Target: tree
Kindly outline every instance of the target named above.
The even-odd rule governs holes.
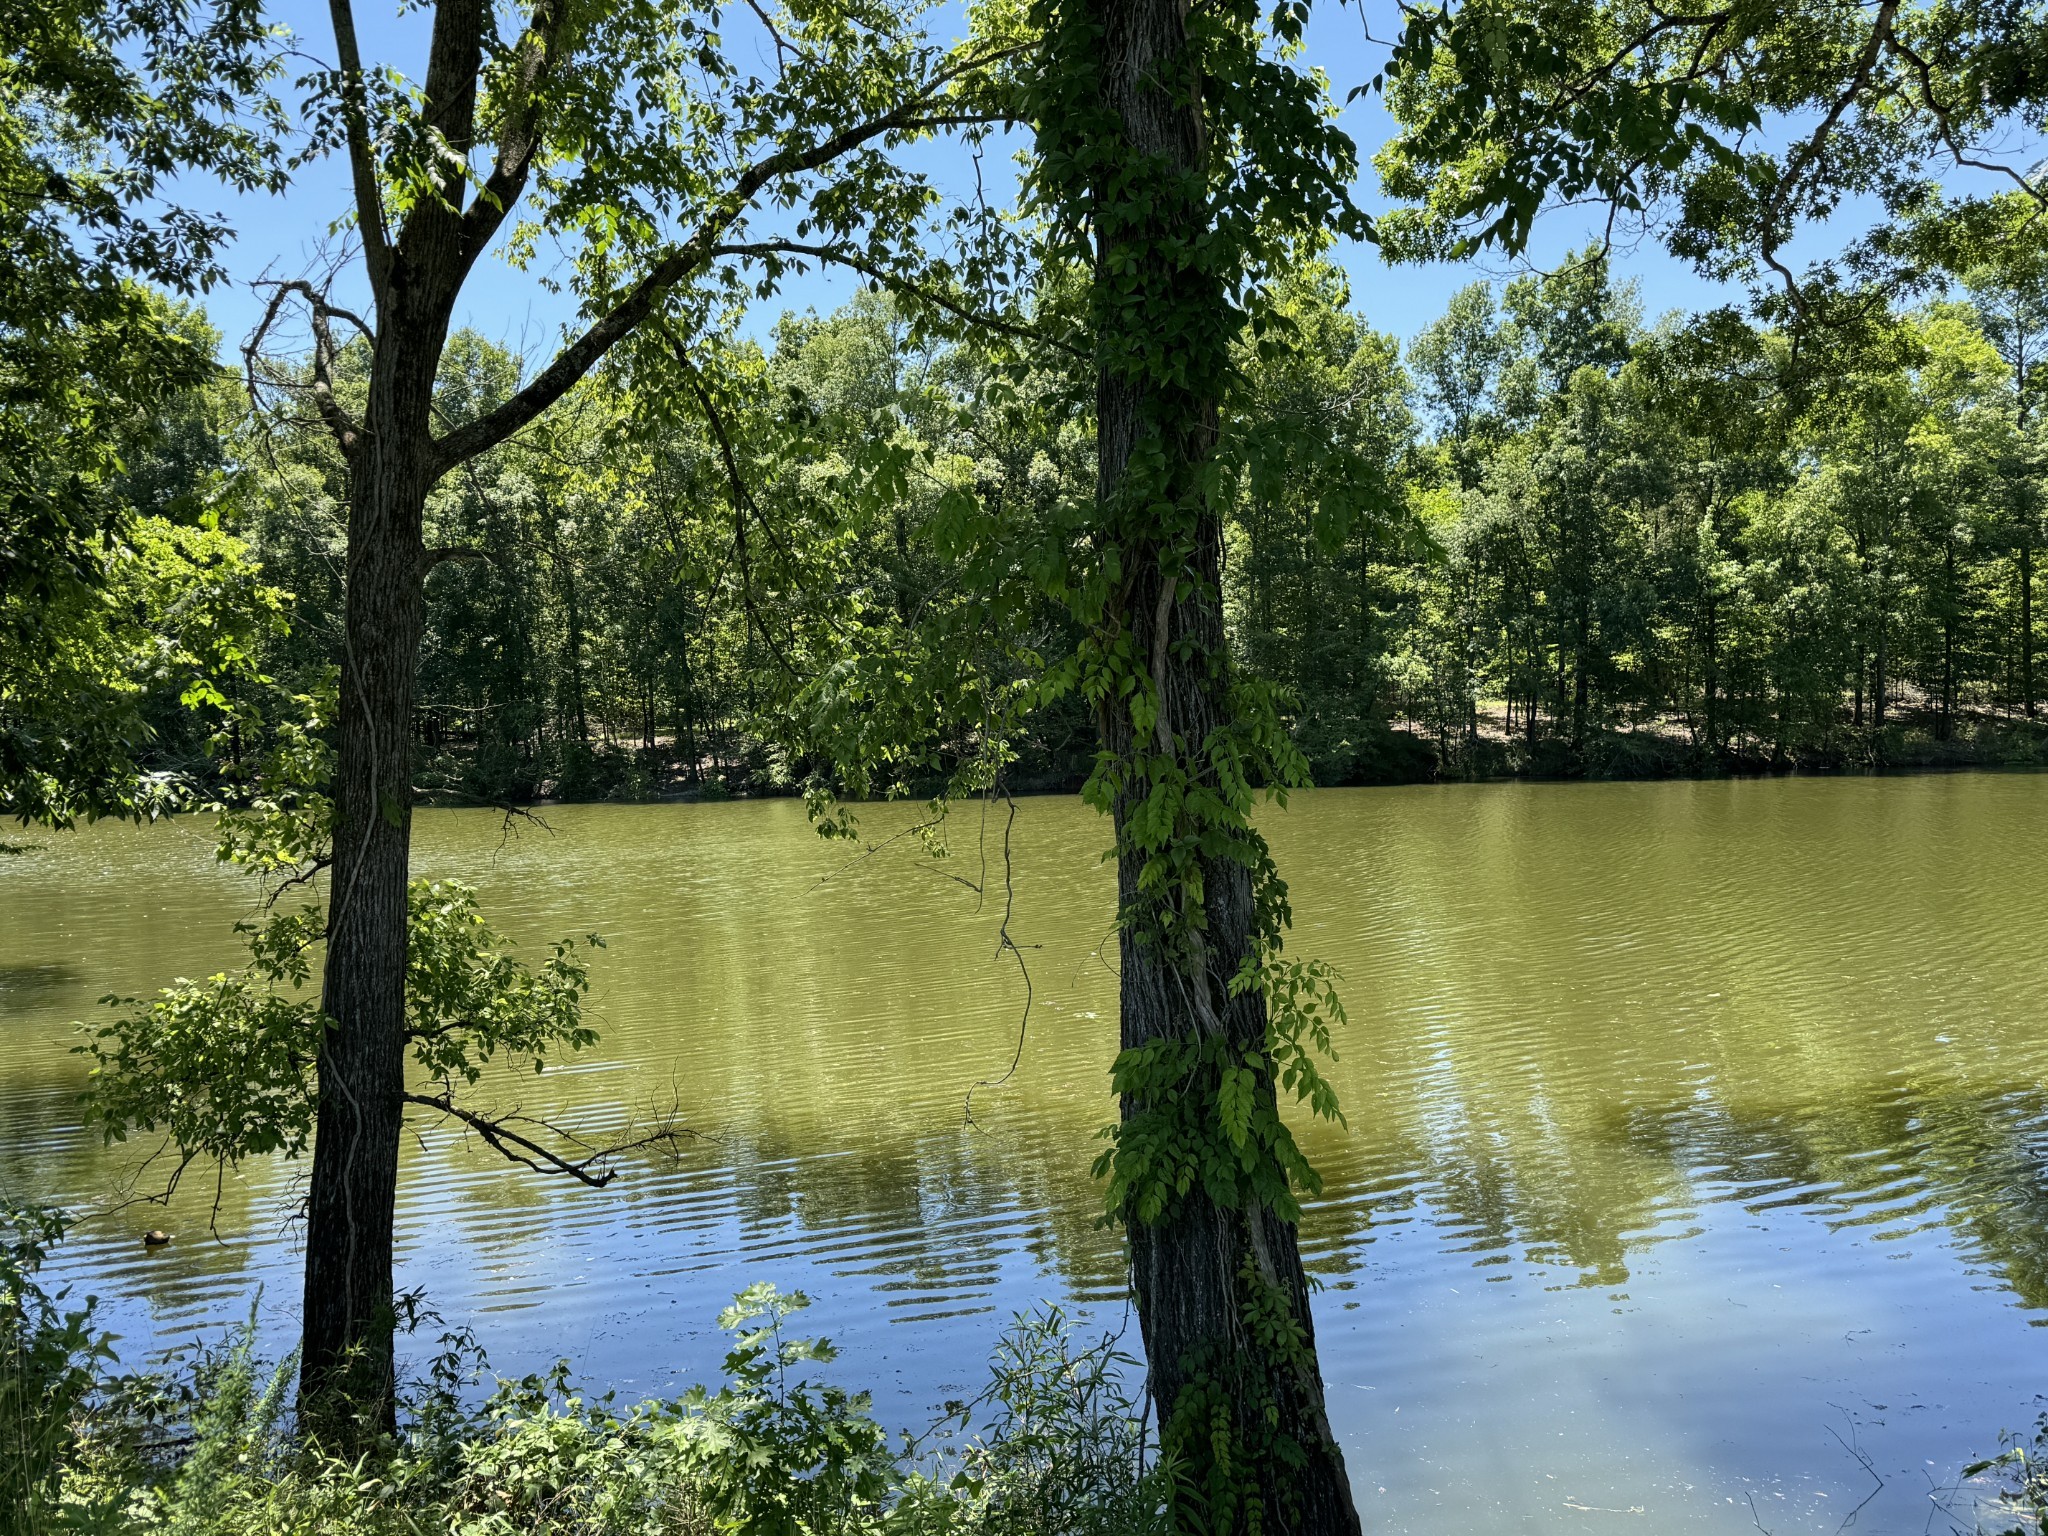
[[[1489,283],[1470,284],[1453,295],[1443,316],[1418,331],[1408,347],[1408,363],[1425,406],[1434,417],[1441,441],[1449,444],[1464,484],[1475,484],[1477,457],[1497,439],[1505,424],[1500,419],[1499,391],[1504,371],[1522,351],[1522,340],[1512,321],[1500,324]]]
[[[788,631],[794,665],[784,716],[799,748],[821,766],[813,800],[828,830],[851,830],[829,799],[940,781],[949,792],[1004,794],[1016,738],[1035,714],[1077,697],[1093,713],[1099,751],[1084,794],[1112,819],[1119,876],[1122,1047],[1111,1069],[1122,1112],[1101,1160],[1111,1215],[1125,1227],[1178,1526],[1223,1531],[1356,1532],[1359,1522],[1326,1411],[1296,1230],[1300,1194],[1318,1186],[1280,1111],[1283,1097],[1334,1117],[1335,1097],[1315,1065],[1340,1009],[1327,971],[1282,955],[1286,890],[1250,817],[1257,799],[1307,777],[1269,685],[1240,673],[1227,642],[1222,563],[1231,491],[1252,468],[1251,434],[1225,431],[1224,402],[1246,333],[1261,360],[1279,361],[1306,331],[1271,300],[1277,273],[1317,253],[1331,230],[1363,228],[1346,192],[1356,163],[1315,76],[1292,66],[1304,13],[1235,3],[1197,21],[1173,0],[1046,1],[1030,17],[1044,43],[1024,81],[1023,112],[1037,132],[1028,196],[1042,218],[1045,254],[1033,311],[983,328],[1013,346],[984,372],[963,428],[983,456],[891,433],[839,437],[828,496],[808,503],[827,547],[845,552],[890,524],[915,470],[935,482],[913,530],[940,563],[939,580],[905,611],[890,583],[833,579],[820,617]],[[1038,422],[1049,444],[1093,426],[1094,486],[1069,489],[1048,452],[1020,478],[1002,468],[1010,422]],[[797,460],[811,426],[800,413],[753,413],[741,462]],[[1344,540],[1368,477],[1332,468],[1326,538]],[[1324,421],[1308,417],[1272,426],[1299,435],[1297,464],[1341,454]],[[761,500],[736,469],[731,491],[736,521]],[[1049,600],[1067,622],[1041,624]]]
[[[1283,1091],[1336,1113],[1312,1058],[1335,998],[1322,974],[1280,955],[1286,891],[1249,816],[1256,786],[1298,782],[1304,767],[1280,728],[1270,692],[1235,673],[1223,626],[1221,410],[1235,345],[1248,319],[1257,338],[1271,321],[1261,289],[1270,272],[1335,227],[1361,226],[1346,192],[1353,154],[1325,111],[1321,83],[1275,55],[1298,45],[1306,8],[1280,7],[1267,24],[1248,3],[1193,18],[1173,0],[1049,3],[1037,9],[1047,43],[1034,89],[1035,193],[1061,236],[1058,253],[1088,269],[1086,336],[1095,370],[1098,482],[1058,581],[1086,637],[1055,677],[1095,705],[1102,751],[1086,794],[1113,817],[1119,875],[1122,1049],[1113,1072],[1123,1115],[1100,1165],[1126,1230],[1164,1453],[1178,1460],[1175,1523],[1214,1531],[1356,1532],[1359,1520],[1326,1412],[1295,1228],[1297,1190],[1315,1181],[1278,1112]]]
[[[82,323],[1,363],[25,368],[23,383],[0,406],[9,522],[0,527],[0,815],[58,828],[102,816],[146,818],[190,799],[188,773],[204,756],[204,740],[234,691],[257,673],[257,655],[280,617],[282,596],[263,580],[231,532],[245,486],[223,466],[178,462],[177,417],[219,381],[207,357],[212,333],[200,317],[136,289],[114,317]],[[212,434],[203,428],[190,448],[204,458]]]
[[[1612,375],[1627,361],[1641,332],[1641,311],[1634,281],[1617,286],[1611,280],[1607,255],[1597,244],[1570,256],[1553,272],[1527,274],[1506,285],[1502,306],[1515,322],[1545,385],[1554,392],[1566,388],[1580,369],[1590,367]]]
[[[1280,277],[1270,301],[1275,319],[1291,332],[1288,346],[1261,352],[1249,335],[1239,342],[1222,409],[1222,462],[1241,465],[1226,528],[1237,554],[1229,560],[1225,584],[1234,654],[1248,671],[1285,689],[1293,734],[1320,782],[1353,782],[1393,771],[1385,725],[1390,634],[1406,618],[1394,569],[1416,544],[1396,482],[1413,427],[1397,345],[1349,309],[1349,290],[1337,269],[1317,260]]]
[[[864,1],[758,13],[777,62],[774,79],[744,75],[696,11],[680,5],[576,7],[539,0],[504,21],[480,0],[435,0],[425,76],[413,92],[388,68],[365,65],[349,0],[331,6],[336,67],[311,76],[311,150],[343,153],[353,184],[352,222],[372,314],[362,319],[312,282],[280,283],[249,353],[256,383],[259,347],[288,304],[303,306],[314,344],[298,386],[341,450],[347,490],[344,634],[334,782],[333,898],[326,916],[318,1129],[307,1212],[301,1401],[307,1424],[347,1437],[390,1423],[393,1395],[392,1245],[399,1138],[405,1100],[408,864],[416,671],[431,570],[479,551],[425,545],[425,507],[436,484],[537,420],[630,335],[652,327],[683,351],[749,290],[771,291],[790,261],[837,262],[862,270],[913,271],[942,288],[953,270],[918,245],[934,195],[923,179],[895,168],[886,151],[940,130],[989,120],[970,90],[989,56],[931,46],[902,11]],[[455,426],[436,426],[434,395],[455,307],[480,258],[503,236],[523,261],[546,229],[570,239],[587,323],[548,363],[493,408]],[[365,347],[365,387],[358,404],[337,388],[337,363],[351,334]]]
[[[81,817],[146,815],[163,804],[163,786],[140,776],[150,730],[134,708],[140,691],[124,671],[134,632],[109,589],[153,580],[133,567],[142,547],[170,554],[163,538],[128,542],[142,487],[122,484],[121,450],[151,435],[137,426],[215,374],[210,331],[157,290],[197,293],[219,277],[220,220],[172,202],[174,172],[193,169],[246,187],[275,181],[270,135],[277,126],[262,97],[271,61],[257,6],[246,0],[163,8],[10,0],[0,6],[7,53],[0,67],[0,814],[61,826]]]
[[[2034,554],[2041,541],[2041,466],[2035,437],[2039,424],[2035,400],[2041,389],[2039,367],[2048,350],[2048,256],[2035,229],[2036,209],[2031,198],[2011,194],[2000,200],[1998,237],[1979,244],[1983,259],[1966,266],[1965,282],[1982,330],[2010,370],[2011,405],[2016,441],[2001,465],[2006,497],[2006,535],[2015,553],[2014,579],[2018,600],[2017,642],[2020,698],[2025,716],[2035,717],[2037,700],[2034,678]]]
[[[1746,619],[1754,594],[1746,581],[1745,498],[1758,491],[1783,489],[1788,404],[1782,371],[1784,349],[1725,309],[1673,329],[1662,328],[1638,347],[1626,375],[1636,399],[1638,450],[1655,463],[1659,502],[1650,534],[1675,655],[1674,676],[1661,688],[1685,714],[1697,744],[1712,761],[1722,758],[1735,720],[1731,705],[1745,665]]]

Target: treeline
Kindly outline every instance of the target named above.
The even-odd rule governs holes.
[[[1634,292],[1592,251],[1550,274],[1467,287],[1405,349],[1369,325],[1338,270],[1315,265],[1290,280],[1275,311],[1296,333],[1286,349],[1244,347],[1225,429],[1245,439],[1230,521],[1225,591],[1233,645],[1251,672],[1284,688],[1291,727],[1319,782],[1521,773],[1598,775],[2029,758],[2039,749],[2034,574],[2043,480],[2035,360],[2048,338],[2048,286],[2035,274],[1981,272],[1961,294],[1797,341],[1724,313],[1646,324]],[[617,375],[593,378],[557,414],[444,483],[428,504],[429,600],[416,725],[419,788],[442,797],[495,800],[787,792],[806,771],[763,721],[835,645],[804,643],[806,627],[888,609],[907,627],[950,577],[926,536],[951,489],[994,503],[1086,497],[1095,476],[1092,425],[1056,365],[920,335],[886,296],[866,292],[829,317],[789,317],[743,361],[754,373],[666,415]],[[285,690],[311,694],[339,657],[345,469],[328,433],[296,412],[290,374],[254,415],[238,376],[183,393],[131,436],[114,489],[146,512],[235,531],[290,618],[260,639],[262,669]],[[1020,788],[1078,784],[1094,752],[1088,721],[1071,702],[1030,713],[1010,779]],[[447,351],[436,410],[448,430],[487,411],[519,385],[520,359],[472,334]],[[885,516],[836,516],[847,466],[898,444],[906,467]],[[164,706],[159,754],[190,765],[201,747]],[[335,389],[360,389],[361,352],[342,351]]]

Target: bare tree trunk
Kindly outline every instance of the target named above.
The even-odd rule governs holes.
[[[331,1023],[319,1048],[317,1132],[307,1211],[300,1411],[311,1429],[347,1441],[391,1428],[394,1411],[392,1266],[397,1172],[403,1113],[409,835],[412,799],[410,729],[424,616],[422,514],[433,476],[427,458],[426,404],[431,395],[439,338],[422,349],[393,347],[371,392],[371,414],[352,464],[345,611],[346,644],[338,713],[333,867],[322,1006]]]
[[[2033,550],[2031,525],[2023,530],[2019,553],[2021,689],[2025,716],[2030,719],[2036,715],[2033,657],[2033,630],[2032,607],[2033,583]]]

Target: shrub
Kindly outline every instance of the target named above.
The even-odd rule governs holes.
[[[49,1251],[61,1238],[67,1222],[53,1209],[0,1201],[0,1536],[40,1536],[57,1527],[62,1477],[76,1453],[79,1417],[95,1386],[101,1365],[112,1359],[110,1336],[94,1327],[94,1298],[88,1297],[82,1307],[67,1309],[68,1289],[51,1294],[36,1280]]]
[[[479,1407],[462,1401],[483,1362],[466,1335],[448,1335],[427,1379],[409,1391],[405,1432],[378,1457],[344,1462],[292,1436],[288,1407],[291,1361],[266,1371],[255,1358],[253,1320],[175,1379],[133,1378],[104,1389],[78,1433],[85,1396],[71,1398],[68,1438],[39,1463],[47,1508],[62,1504],[64,1518],[21,1530],[119,1532],[123,1536],[891,1536],[1148,1536],[1162,1528],[1158,1470],[1147,1466],[1144,1425],[1124,1386],[1136,1364],[1108,1344],[1082,1349],[1057,1309],[1019,1318],[997,1348],[988,1389],[894,1452],[867,1396],[819,1379],[835,1356],[829,1341],[792,1336],[787,1325],[809,1302],[756,1284],[720,1317],[733,1336],[720,1387],[625,1407],[572,1390],[567,1369],[500,1383]],[[66,1355],[74,1370],[105,1357]]]

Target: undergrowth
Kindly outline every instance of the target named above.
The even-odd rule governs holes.
[[[112,1377],[110,1340],[92,1322],[92,1306],[46,1292],[36,1274],[63,1224],[49,1212],[0,1211],[10,1219],[0,1238],[0,1536],[727,1536],[1149,1536],[1162,1529],[1164,1470],[1147,1457],[1143,1418],[1129,1390],[1136,1366],[1108,1340],[1086,1347],[1056,1307],[1018,1317],[996,1347],[987,1388],[919,1436],[892,1443],[865,1395],[825,1380],[832,1345],[789,1331],[807,1299],[761,1284],[744,1291],[719,1319],[732,1336],[719,1386],[630,1404],[576,1390],[565,1363],[546,1375],[497,1381],[478,1401],[484,1358],[467,1334],[449,1335],[423,1378],[409,1387],[402,1430],[373,1456],[339,1459],[298,1437],[290,1415],[295,1361],[260,1362],[252,1322],[171,1373]]]

